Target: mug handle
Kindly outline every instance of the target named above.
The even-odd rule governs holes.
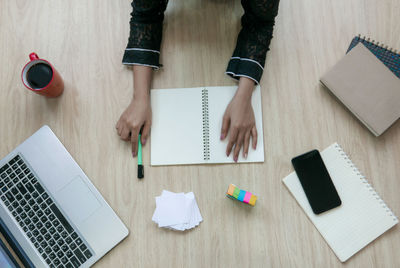
[[[40,59],[39,58],[37,54],[33,52],[34,53],[29,54],[29,57],[31,61],[36,60]]]

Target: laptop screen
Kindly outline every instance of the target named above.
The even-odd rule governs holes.
[[[0,239],[0,267],[3,268],[17,268],[17,267],[14,260],[10,259],[12,258],[12,256],[2,241]]]

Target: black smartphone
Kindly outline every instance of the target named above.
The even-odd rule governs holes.
[[[303,154],[292,159],[292,163],[303,188],[312,209],[315,214],[319,214],[339,206],[341,205],[341,200],[333,183],[318,150],[313,150],[304,154]]]

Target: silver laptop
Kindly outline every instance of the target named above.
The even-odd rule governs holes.
[[[35,133],[8,155],[0,161],[0,230],[21,260],[24,265],[30,267],[88,267],[92,265],[128,235],[128,230],[91,182],[48,126],[44,126]]]

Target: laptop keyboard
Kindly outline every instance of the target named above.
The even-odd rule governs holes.
[[[41,184],[36,178],[20,155],[17,155],[5,165],[0,168],[0,197],[18,223],[39,253],[50,267],[79,267],[90,258],[92,254],[83,240],[76,232],[63,215]]]

